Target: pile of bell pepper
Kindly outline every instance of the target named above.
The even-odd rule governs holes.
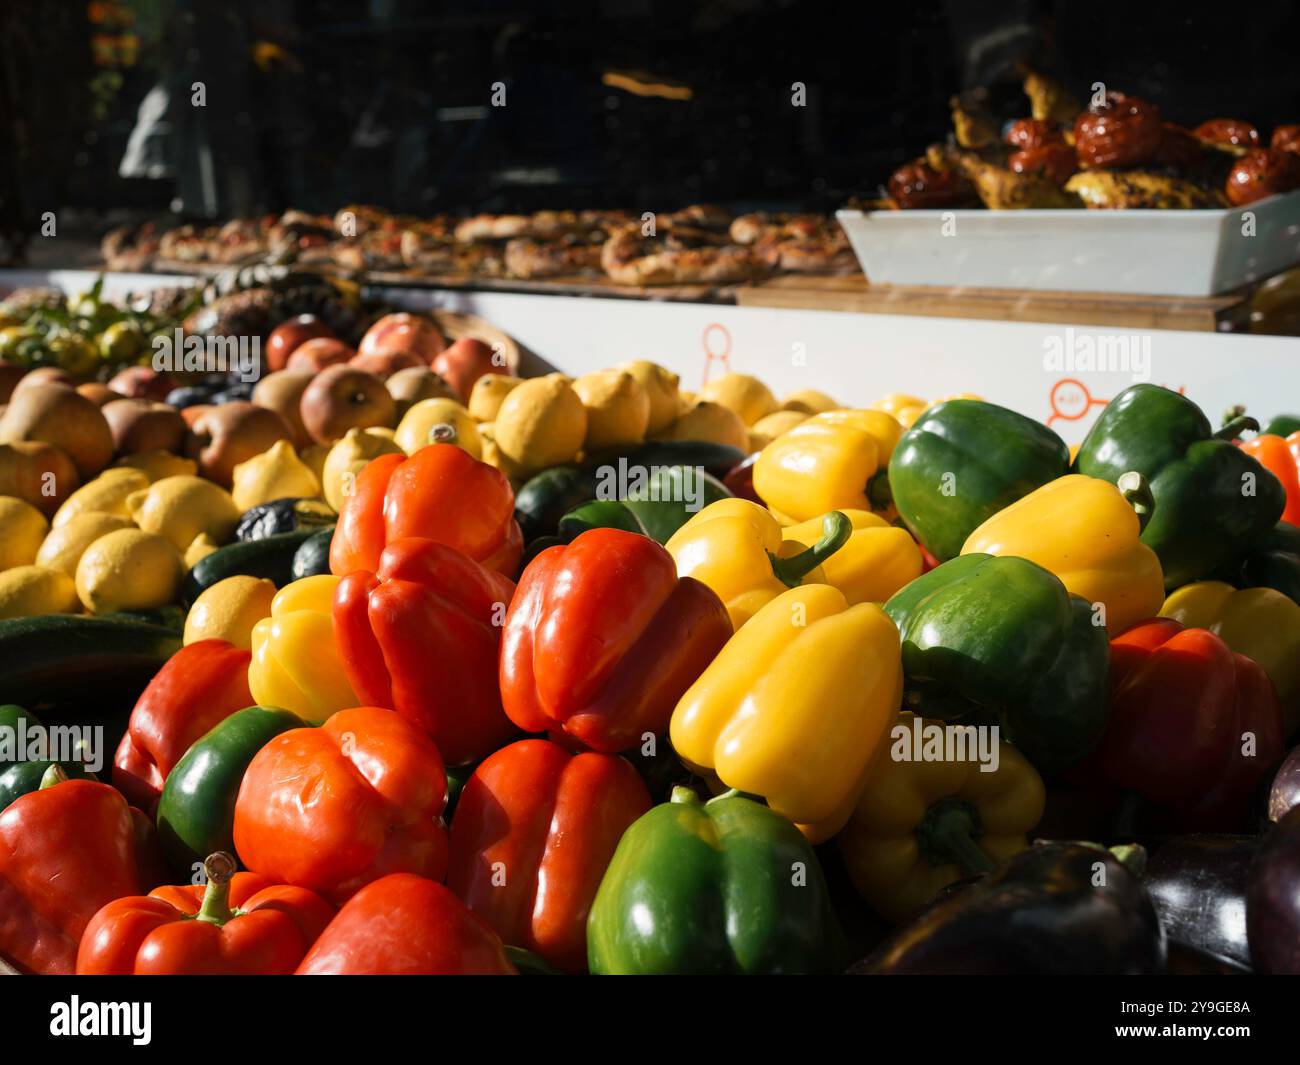
[[[21,972],[107,974],[543,974],[1300,971],[1300,625],[1300,433],[1282,440],[1237,411],[1218,431],[1186,396],[1142,383],[1111,401],[1074,454],[1048,426],[977,398],[813,413],[728,471],[680,464],[653,469],[637,494],[610,499],[585,467],[537,474],[568,494],[564,507],[515,509],[532,490],[452,442],[370,460],[343,501],[324,573],[285,584],[243,648],[213,638],[184,645],[141,691],[107,769],[0,748],[0,956]],[[43,728],[39,708],[2,707],[0,737]],[[696,475],[708,482],[689,507],[678,496]]]

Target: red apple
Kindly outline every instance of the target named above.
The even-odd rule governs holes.
[[[462,337],[434,358],[432,368],[449,382],[459,394],[462,402],[467,402],[474,385],[480,377],[493,373],[511,375],[510,369],[503,359],[498,359],[493,349],[483,341],[470,337]]]
[[[103,406],[102,412],[112,431],[115,449],[120,454],[134,454],[155,449],[179,453],[186,435],[187,425],[180,412],[166,404],[146,399],[119,397]]]
[[[372,325],[363,337],[358,348],[359,354],[366,355],[390,352],[406,352],[416,355],[424,364],[429,364],[447,345],[446,339],[433,321],[425,316],[406,313],[394,313],[382,317]]]
[[[386,380],[400,370],[418,368],[428,370],[428,365],[414,352],[393,351],[373,352],[355,355],[348,364],[353,367],[375,375],[382,380]]]
[[[130,398],[141,398],[162,401],[176,386],[176,381],[168,374],[159,372],[148,366],[130,366],[123,369],[108,382],[108,387],[119,395]]]
[[[267,450],[279,440],[289,440],[290,429],[276,412],[246,401],[235,401],[213,406],[186,409],[202,411],[191,423],[185,446],[186,455],[197,460],[200,474],[227,489],[231,486],[234,466]]]
[[[269,336],[266,346],[267,371],[272,372],[285,368],[291,355],[303,344],[310,340],[320,338],[335,338],[334,332],[321,320],[311,314],[304,314],[284,322],[275,328]]]
[[[335,338],[314,338],[304,342],[290,356],[285,368],[290,370],[319,372],[329,366],[345,363],[355,356],[356,352],[343,342]]]
[[[317,375],[302,394],[300,412],[303,425],[316,443],[327,444],[342,438],[350,428],[393,427],[397,407],[393,398],[379,379],[373,375],[349,366],[337,365],[325,369]]]

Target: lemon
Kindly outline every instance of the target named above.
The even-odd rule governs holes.
[[[241,514],[230,494],[212,482],[196,476],[181,475],[161,479],[144,490],[131,494],[127,500],[127,508],[132,518],[141,530],[162,535],[180,552],[185,552],[199,535],[204,534],[216,545],[227,543],[232,536]]]
[[[75,583],[77,595],[88,611],[98,614],[134,609],[152,609],[174,602],[183,574],[183,563],[177,548],[163,536],[138,529],[123,529],[103,535],[88,547],[78,563]]]
[[[745,423],[736,412],[718,403],[707,401],[699,401],[672,423],[661,438],[666,439],[705,441],[729,445],[744,451],[748,446],[748,433]]]
[[[122,457],[114,463],[114,468],[122,467],[139,469],[147,475],[151,483],[170,476],[193,475],[197,474],[197,464],[194,460],[180,456],[166,450],[156,449]]]
[[[216,551],[221,546],[214,542],[208,534],[200,533],[183,552],[183,562],[187,571],[193,568],[204,558]]]
[[[265,451],[235,466],[233,471],[231,496],[236,507],[241,512],[263,503],[286,498],[315,498],[321,496],[321,484],[315,473],[300,459],[289,441],[280,439]]]
[[[572,461],[582,448],[587,430],[587,411],[576,392],[561,374],[527,380],[512,390],[502,404],[493,425],[493,436],[502,456],[511,467],[524,474]]]
[[[800,411],[784,409],[772,413],[759,420],[750,430],[751,450],[760,450],[769,442],[807,419],[809,415]]]
[[[21,565],[0,572],[0,620],[52,614],[80,612],[76,586],[72,579],[60,571],[37,565]]]
[[[580,376],[572,385],[587,411],[587,429],[583,447],[587,451],[641,442],[645,437],[650,419],[650,400],[644,385],[635,377],[625,370],[604,370]]]
[[[299,456],[303,462],[316,476],[319,481],[323,481],[324,464],[333,445],[314,444],[301,450]],[[375,430],[380,427],[371,427]]]
[[[354,427],[347,432],[344,437],[332,446],[325,461],[322,478],[324,497],[331,507],[340,511],[347,496],[351,494],[357,476],[372,459],[385,454],[403,454],[403,450],[394,440],[391,433],[383,433],[373,429]]]
[[[37,564],[61,571],[71,578],[75,578],[77,565],[84,551],[99,538],[111,532],[134,527],[129,518],[101,512],[87,512],[48,533],[36,556]]]
[[[808,415],[816,414],[835,409],[839,409],[841,405],[834,398],[823,392],[806,388],[790,394],[782,402],[781,409],[801,412]]]
[[[36,559],[41,545],[49,528],[49,524],[43,514],[29,503],[12,496],[0,496],[0,570],[32,564]]]
[[[183,643],[187,645],[205,639],[223,639],[242,649],[251,649],[252,629],[258,621],[271,615],[272,602],[276,594],[275,584],[269,580],[245,575],[236,575],[221,580],[204,590],[192,604],[185,621]]]
[[[508,394],[522,382],[520,378],[501,374],[489,373],[479,378],[472,388],[468,403],[469,414],[478,422],[494,422],[501,405]]]
[[[760,419],[776,410],[778,405],[773,393],[757,378],[747,374],[729,373],[706,384],[698,394],[698,400],[718,403],[737,413],[747,426],[752,426]]]
[[[679,376],[660,365],[646,360],[637,360],[623,364],[620,368],[634,377],[646,391],[651,406],[646,432],[650,434],[655,434],[664,430],[679,415]]]
[[[467,409],[456,401],[443,398],[421,400],[412,406],[402,418],[393,437],[397,444],[408,456],[428,445],[441,442],[455,444],[477,459],[481,456],[482,444],[477,425]]]
[[[149,487],[150,482],[147,474],[138,469],[122,467],[108,469],[72,493],[56,512],[51,523],[52,528],[57,529],[85,513],[96,512],[128,517],[127,499],[134,493]]]

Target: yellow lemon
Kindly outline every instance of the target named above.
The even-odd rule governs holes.
[[[751,426],[763,417],[777,409],[778,404],[773,394],[762,381],[750,375],[735,373],[729,373],[705,384],[698,394],[698,400],[718,403],[738,414],[747,426]]]
[[[50,526],[56,529],[85,513],[98,512],[129,516],[127,501],[132,494],[149,487],[150,481],[148,475],[140,469],[122,467],[108,469],[70,495],[54,515]]]
[[[102,512],[89,512],[79,516],[50,532],[41,545],[35,560],[37,564],[61,571],[71,578],[75,578],[77,565],[84,551],[99,538],[111,532],[134,527],[129,518]]]
[[[457,445],[477,459],[481,456],[481,439],[477,425],[466,408],[452,399],[434,398],[420,401],[412,406],[403,417],[394,434],[397,445],[409,455],[433,443],[449,443]]]
[[[70,577],[60,571],[37,565],[21,565],[0,572],[0,619],[7,619],[63,613],[79,612],[80,608],[75,584]]]
[[[351,493],[356,477],[372,459],[385,454],[402,454],[403,450],[391,434],[374,429],[354,427],[332,446],[324,464],[321,481],[326,502],[336,510],[341,510],[346,496]]]
[[[502,404],[493,425],[493,438],[503,458],[522,475],[572,461],[582,448],[587,432],[587,411],[578,395],[562,374],[527,380],[512,390]]]
[[[41,545],[49,528],[49,523],[41,512],[29,503],[12,496],[0,496],[0,570],[31,564],[36,560]]]
[[[235,466],[233,471],[231,496],[237,509],[242,512],[260,504],[286,498],[315,498],[321,495],[321,486],[316,474],[299,458],[289,440],[279,440],[265,451]]]
[[[203,591],[193,603],[186,617],[183,638],[185,645],[212,638],[225,640],[242,649],[251,649],[252,630],[258,621],[270,615],[277,588],[270,580],[244,575],[236,575],[217,582]]]
[[[83,605],[92,613],[100,614],[132,609],[150,609],[167,605],[175,600],[183,574],[182,558],[176,547],[163,536],[138,529],[123,529],[100,537],[85,550],[77,566],[76,591]]]
[[[648,397],[650,405],[647,433],[655,434],[664,430],[679,415],[679,376],[662,366],[647,360],[636,360],[623,364],[620,368],[633,376],[642,386]]]
[[[635,376],[625,370],[604,370],[584,375],[575,380],[572,386],[586,409],[587,427],[583,448],[588,452],[643,441],[648,428],[651,408],[647,390]]]

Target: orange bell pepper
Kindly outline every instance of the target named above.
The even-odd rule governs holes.
[[[1300,525],[1300,432],[1296,432],[1285,437],[1264,433],[1240,444],[1241,450],[1251,455],[1279,479],[1285,491],[1287,503],[1280,520],[1293,525]]]

